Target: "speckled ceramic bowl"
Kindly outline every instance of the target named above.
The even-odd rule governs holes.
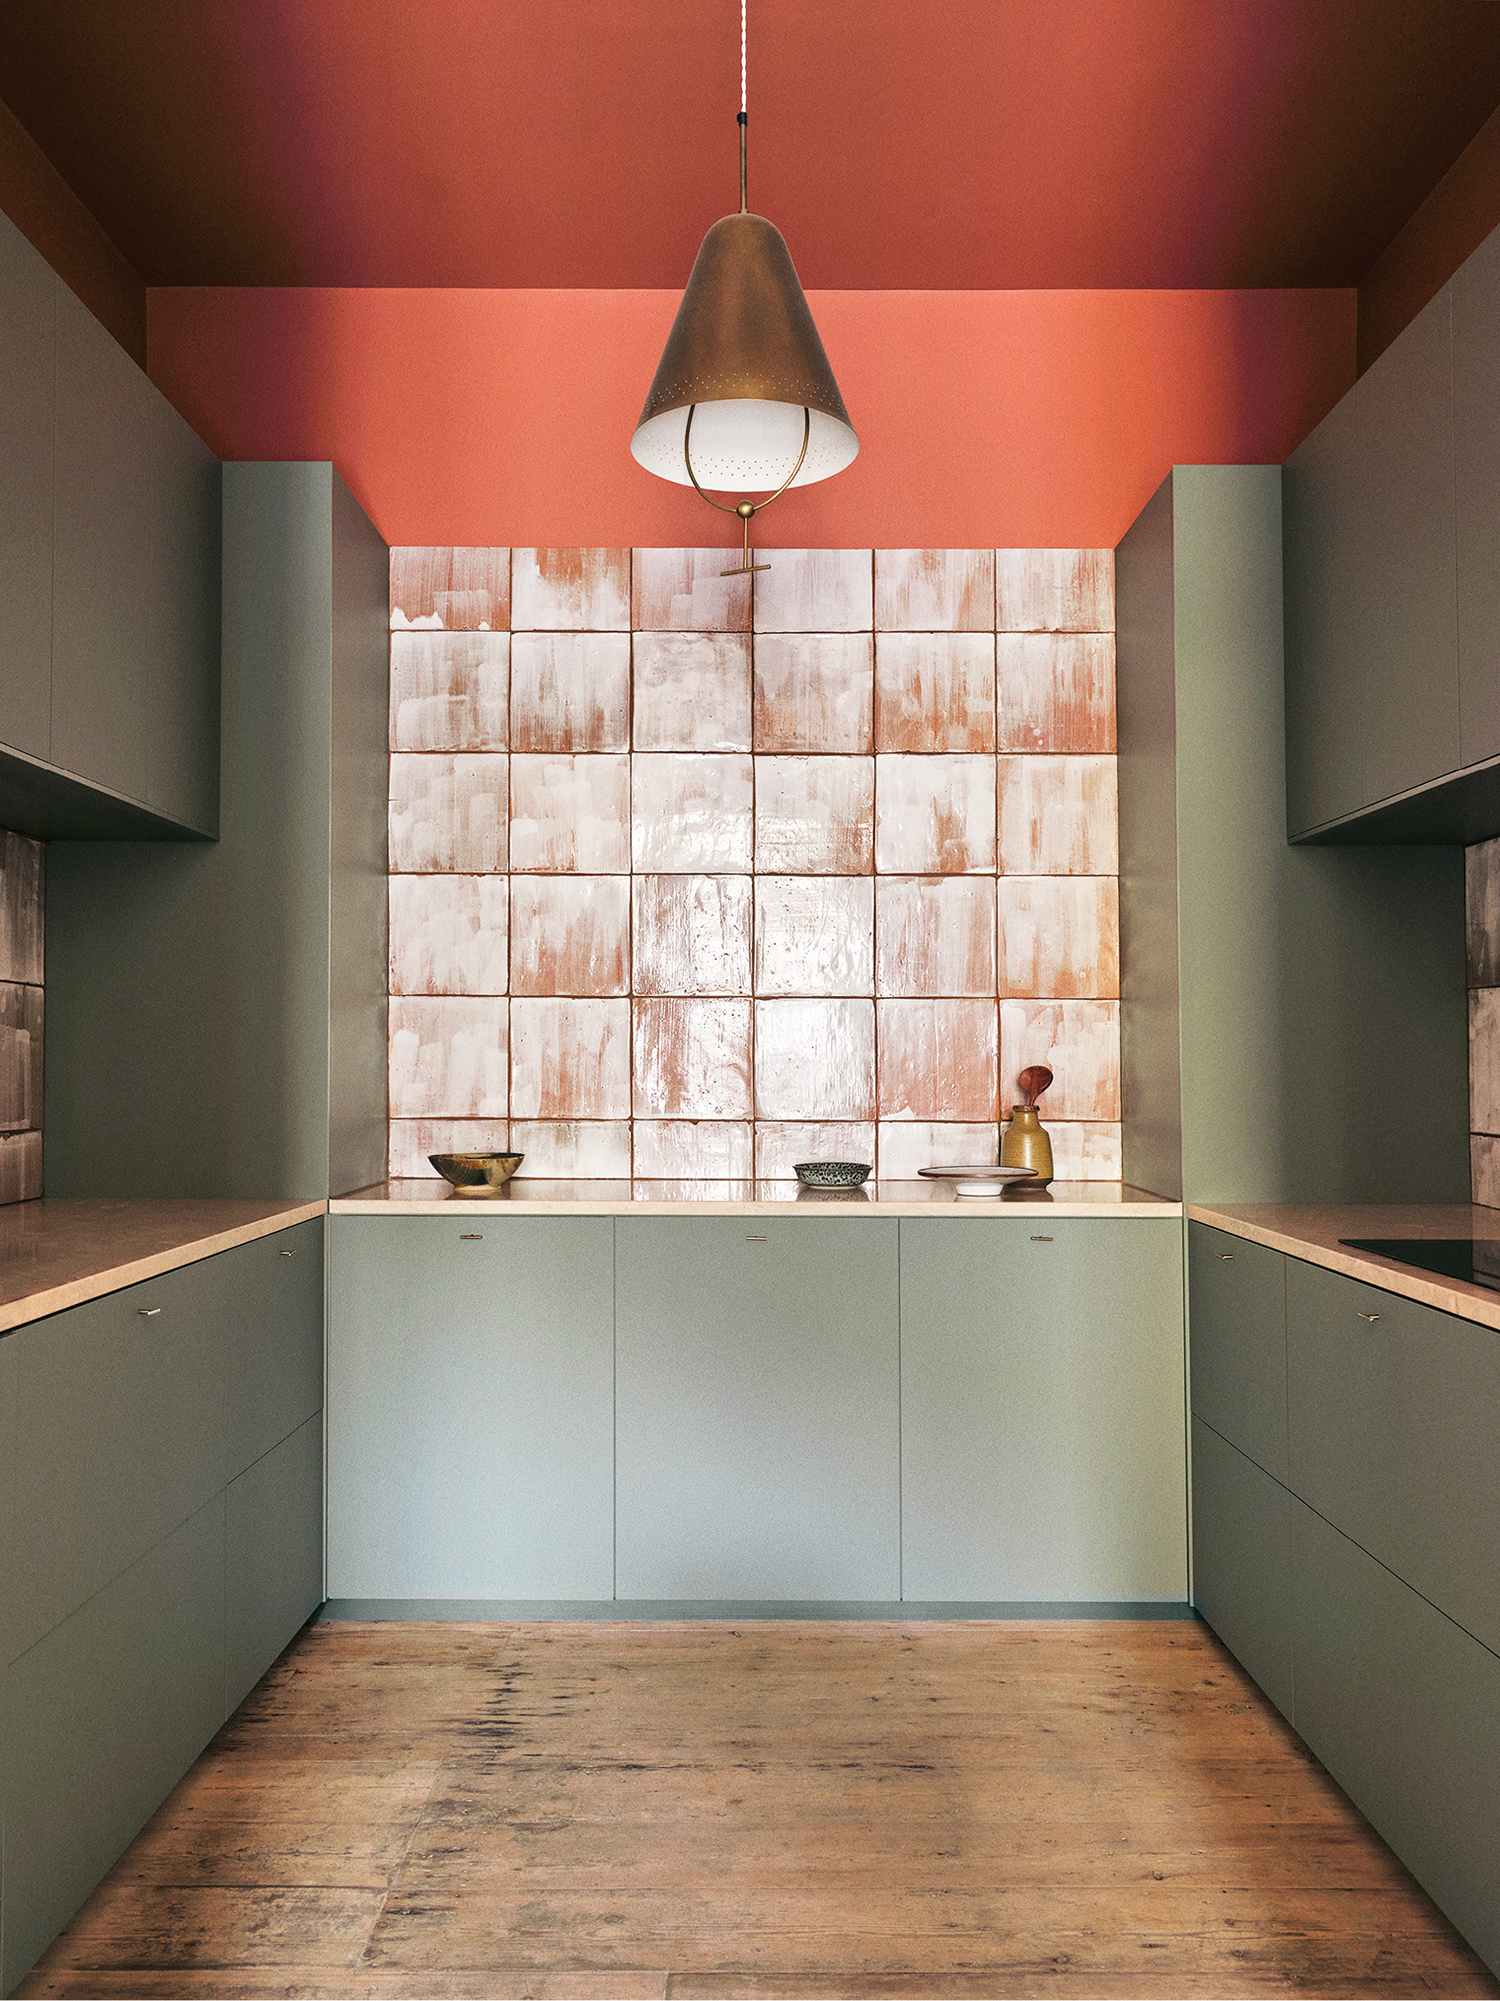
[[[483,1152],[462,1154],[439,1154],[428,1156],[431,1166],[462,1195],[484,1195],[495,1191],[513,1176],[524,1158],[522,1153]]]
[[[826,1161],[795,1163],[794,1171],[799,1181],[808,1187],[844,1189],[861,1187],[871,1172],[869,1165],[861,1163]]]

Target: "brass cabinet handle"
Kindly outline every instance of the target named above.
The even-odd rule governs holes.
[[[1381,1315],[1373,1313],[1366,1313],[1357,1309],[1358,1315],[1362,1320],[1371,1323],[1379,1322]]]
[[[461,1233],[458,1241],[482,1241],[482,1233]]]
[[[1234,1254],[1224,1253],[1216,1253],[1217,1260],[1226,1262],[1235,1261]]]
[[[1033,1235],[1030,1241],[1037,1242],[1050,1242],[1054,1241],[1053,1237],[1049,1235]]]
[[[152,1308],[143,1308],[137,1310],[141,1317],[158,1317],[163,1310],[159,1307]]]
[[[763,1243],[768,1241],[767,1235],[757,1235],[747,1234],[745,1240],[749,1242],[756,1242]]]
[[[296,1255],[295,1250],[284,1249],[280,1251],[280,1255],[285,1258],[290,1258]]]

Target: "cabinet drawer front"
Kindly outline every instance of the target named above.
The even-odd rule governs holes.
[[[1192,1428],[1193,1604],[1274,1704],[1290,1720],[1293,1713],[1292,1635],[1290,1609],[1290,1496],[1286,1489],[1197,1417]]]
[[[1194,1221],[1189,1223],[1189,1314],[1191,1334],[1191,1395],[1193,1412],[1284,1485],[1287,1475],[1285,1257],[1279,1253]]]
[[[1292,1261],[1287,1269],[1291,1488],[1332,1523],[1487,1645],[1500,1648],[1500,1415],[1500,1334],[1320,1268]]]
[[[225,1481],[233,1479],[322,1408],[324,1389],[324,1301],[323,1218],[316,1218],[222,1254],[208,1265],[221,1302],[227,1388]]]
[[[230,1485],[225,1494],[226,1654],[226,1711],[234,1710],[319,1606],[323,1597],[323,1443],[321,1414],[310,1419]]]

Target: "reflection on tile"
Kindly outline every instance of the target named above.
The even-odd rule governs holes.
[[[786,1122],[762,1120],[755,1125],[755,1176],[759,1180],[795,1181],[795,1164],[808,1161],[849,1161],[875,1167],[875,1125],[871,1122]]]
[[[1073,636],[1002,635],[997,638],[997,672],[998,748],[1001,752],[1036,753],[1113,753],[1115,749],[1115,640],[1111,634]]]
[[[630,1111],[629,1001],[623,999],[517,998],[511,1003],[511,1113],[515,1118],[549,1120],[626,1119]]]
[[[630,759],[627,754],[572,755],[514,755],[511,760],[511,869],[522,872],[579,873],[627,873],[630,866]]]
[[[998,1119],[997,1009],[994,1002],[976,999],[891,999],[878,1002],[880,1117],[932,1121],[988,1122]]]
[[[626,548],[573,548],[515,549],[512,555],[512,629],[628,631],[630,623],[630,551]]]
[[[39,986],[0,982],[0,1133],[41,1128],[43,1120],[43,989]]]
[[[875,856],[880,873],[951,874],[992,870],[995,864],[995,759],[976,756],[883,755],[877,758]]]
[[[43,1195],[43,1135],[38,1130],[0,1136],[0,1206],[34,1199]]]
[[[1043,1120],[1051,1142],[1054,1164],[1054,1179],[1061,1181],[1119,1181],[1122,1176],[1122,1138],[1120,1124]]]
[[[634,1002],[634,1108],[637,1118],[742,1119],[750,1114],[751,1005],[747,1000],[639,999]]]
[[[757,756],[755,762],[755,868],[759,873],[868,874],[873,867],[874,760],[866,758]]]
[[[1002,873],[1027,875],[1078,874],[1108,875],[1118,873],[1116,761],[1113,757],[1009,756],[997,759],[998,823],[998,867]]]
[[[403,873],[484,873],[505,870],[507,863],[508,793],[508,757],[502,753],[444,754],[395,753],[390,758],[389,847],[391,870]]]
[[[996,599],[997,629],[1003,632],[1099,631],[1114,632],[1114,551],[1040,549],[996,551]]]
[[[795,550],[779,548],[759,554],[771,567],[754,577],[754,629],[758,632],[791,632],[824,633],[873,629],[873,552],[868,550]]]
[[[516,632],[511,643],[510,729],[512,747],[520,751],[589,752],[629,749],[631,636],[624,632]]]
[[[1472,987],[1500,986],[1500,838],[1469,847],[1465,855],[1467,922],[1467,984]]]
[[[388,1171],[392,1179],[427,1178],[442,1186],[437,1170],[430,1164],[429,1156],[436,1153],[507,1151],[511,1145],[509,1128],[505,1119],[432,1120],[392,1117],[389,1130]]]
[[[749,1123],[711,1120],[658,1120],[642,1118],[634,1126],[634,1175],[641,1179],[676,1181],[686,1178],[749,1179],[753,1176],[752,1128]]]
[[[508,1109],[508,1003],[500,998],[443,998],[392,998],[389,1013],[389,1092],[392,1118],[505,1117]]]
[[[389,879],[390,992],[401,995],[497,995],[506,993],[508,973],[507,924],[507,884],[504,876],[444,875],[394,875]]]
[[[506,750],[508,739],[509,636],[505,633],[458,633],[394,632],[390,644],[390,748],[396,752]]]
[[[876,991],[883,996],[992,997],[996,993],[995,888],[990,878],[926,878],[880,877],[876,884]]]
[[[874,881],[869,877],[811,876],[760,876],[755,883],[755,988],[761,996],[869,996],[873,994]]]
[[[933,1166],[992,1166],[998,1163],[999,1127],[996,1123],[963,1123],[897,1119],[879,1125],[879,1175],[882,1181],[918,1179],[921,1168]]]
[[[758,752],[803,752],[817,754],[868,754],[872,748],[873,641],[867,633],[834,633],[772,634],[757,640],[754,649],[754,744]]]
[[[633,878],[633,980],[635,993],[648,996],[749,995],[750,984],[751,876],[645,875]]]
[[[390,552],[390,621],[392,629],[504,630],[509,622],[510,550],[502,548],[393,547]]]
[[[1470,1132],[1500,1135],[1500,988],[1482,988],[1469,991],[1468,998],[1470,1107]]]
[[[511,883],[511,990],[514,995],[608,996],[628,994],[630,977],[629,934],[629,877],[621,876],[515,876]]]
[[[1039,1105],[1042,1119],[1117,1121],[1120,1117],[1120,1047],[1119,1004],[1113,1001],[1007,1001],[1001,1005],[1000,1026],[1001,1103],[1004,1114],[1021,1096],[1016,1081],[1022,1069],[1043,1064],[1054,1072],[1054,1081]]]
[[[1473,1203],[1487,1207],[1500,1209],[1500,1137],[1476,1134],[1471,1136],[1470,1144],[1471,1162],[1471,1199]]]
[[[632,626],[638,630],[742,633],[750,630],[751,578],[724,575],[738,557],[734,549],[691,549],[639,548],[633,552],[633,585]]]
[[[1118,896],[1116,879],[1093,877],[1000,877],[996,884],[999,947],[999,990],[1002,997],[1117,999],[1119,994]]]
[[[633,747],[638,751],[748,751],[751,747],[751,674],[749,638],[739,633],[639,633],[633,638]]]
[[[0,833],[0,979],[41,985],[43,979],[44,937],[44,844],[26,837],[7,831]]]
[[[526,1156],[516,1177],[603,1180],[629,1180],[631,1153],[631,1128],[629,1122],[540,1122],[512,1120],[511,1146]]]
[[[971,633],[881,634],[876,639],[875,747],[886,752],[993,752],[995,745],[995,658],[993,637]]]
[[[748,755],[652,754],[633,758],[632,862],[636,873],[682,873],[749,872],[753,847],[753,799],[752,760]]]
[[[990,632],[994,629],[994,552],[990,550],[875,550],[875,624],[877,631]]]
[[[790,999],[757,1001],[755,1024],[755,1104],[757,1120],[869,1120],[874,1114],[875,1070],[875,1023],[873,1002],[865,999]]]

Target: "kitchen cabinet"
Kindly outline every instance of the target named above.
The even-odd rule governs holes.
[[[226,1385],[223,1479],[232,1479],[286,1438],[324,1404],[324,1220],[319,1218],[263,1237],[228,1254],[234,1261],[235,1284],[219,1290],[220,1306],[226,1317],[222,1350]]]
[[[11,1442],[15,1434],[15,1342],[0,1338],[0,1523],[0,1670],[18,1651],[14,1585],[16,1491],[13,1467],[9,1463]]]
[[[49,747],[52,610],[55,319],[57,282],[50,268],[17,229],[0,217],[0,464],[6,469],[0,493],[0,740],[29,757],[45,758]]]
[[[1192,1427],[1193,1605],[1288,1721],[1293,1717],[1293,1644],[1290,1605],[1291,1571],[1291,1497],[1286,1488],[1196,1415]]]
[[[894,1220],[749,1218],[625,1218],[616,1223],[617,1596],[627,1599],[893,1600],[900,1597],[898,1226]]]
[[[145,802],[152,812],[177,825],[210,835],[218,832],[220,765],[220,683],[221,467],[216,456],[165,398],[152,390],[149,415],[150,519],[146,633],[148,674],[141,694],[148,723]]]
[[[1500,756],[1500,394],[1497,390],[1495,358],[1500,352],[1500,231],[1495,231],[1457,272],[1452,284],[1456,547],[1457,568],[1460,756],[1466,767]]]
[[[613,1227],[609,1218],[494,1218],[479,1204],[455,1217],[336,1218],[332,1227],[329,1366],[329,1593],[340,1599],[608,1599],[614,1594],[614,1380]]]
[[[321,1519],[323,1484],[323,1420],[316,1413],[238,1476],[225,1490],[225,1714],[232,1713],[323,1601],[323,1538],[308,1531]]]
[[[1038,1210],[1036,1230],[905,1220],[900,1224],[902,1595],[913,1600],[1182,1600],[1187,1592],[1181,1236],[1179,1223],[1049,1219]]]
[[[1286,1261],[1280,1253],[1191,1220],[1188,1225],[1192,1408],[1193,1413],[1282,1484],[1287,1477]]]

